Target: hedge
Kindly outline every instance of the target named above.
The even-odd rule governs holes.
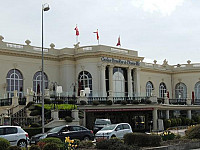
[[[0,150],[6,150],[10,145],[9,141],[3,138],[0,138]]]
[[[141,146],[141,147],[150,146],[160,146],[161,141],[161,137],[158,135],[150,135],[143,133],[128,133],[124,135],[124,143],[128,145]]]

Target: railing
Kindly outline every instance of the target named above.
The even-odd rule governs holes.
[[[4,99],[0,99],[0,106],[8,106],[12,105],[12,98],[8,98]]]
[[[118,104],[122,102],[123,101],[125,101],[129,104],[133,104],[146,103],[146,102],[148,98],[149,97],[113,97],[113,102],[116,104]]]
[[[186,105],[187,99],[169,99],[169,104],[180,105]]]
[[[101,104],[106,104],[106,102],[108,99],[108,97],[89,97],[87,98],[88,100],[88,104],[92,104],[93,101],[97,101]]]
[[[58,97],[59,96],[51,96],[50,99],[45,99],[44,97],[44,103],[53,104],[76,104],[77,102],[77,97],[71,97],[67,96],[67,97],[62,96]],[[42,96],[34,96],[33,99],[34,102],[40,104],[42,103]]]
[[[195,99],[192,103],[195,105],[200,105],[200,99]]]

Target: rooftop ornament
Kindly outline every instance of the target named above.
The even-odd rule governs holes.
[[[50,45],[51,49],[54,49],[55,48],[55,44],[51,43]]]
[[[154,62],[155,65],[157,62],[157,60],[152,61]]]
[[[189,64],[191,64],[191,61],[189,60],[186,62]]]
[[[28,45],[30,45],[31,41],[30,40],[26,40],[25,43]]]
[[[167,66],[168,65],[168,61],[165,59],[163,62],[163,66]]]
[[[4,37],[0,35],[0,41],[3,41]]]

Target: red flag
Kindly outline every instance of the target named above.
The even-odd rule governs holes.
[[[77,25],[74,30],[76,31],[76,36],[79,36],[79,31]]]
[[[115,46],[121,46],[120,40],[120,36],[119,35],[117,45]]]
[[[95,33],[96,33],[97,39],[98,41],[99,39],[98,30],[98,28],[96,32],[92,32]]]

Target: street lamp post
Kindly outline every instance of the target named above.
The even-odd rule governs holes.
[[[50,9],[48,4],[46,3],[42,5],[42,87],[41,85],[42,89],[42,133],[44,133],[44,57],[43,42],[43,13],[44,11],[48,11]]]

